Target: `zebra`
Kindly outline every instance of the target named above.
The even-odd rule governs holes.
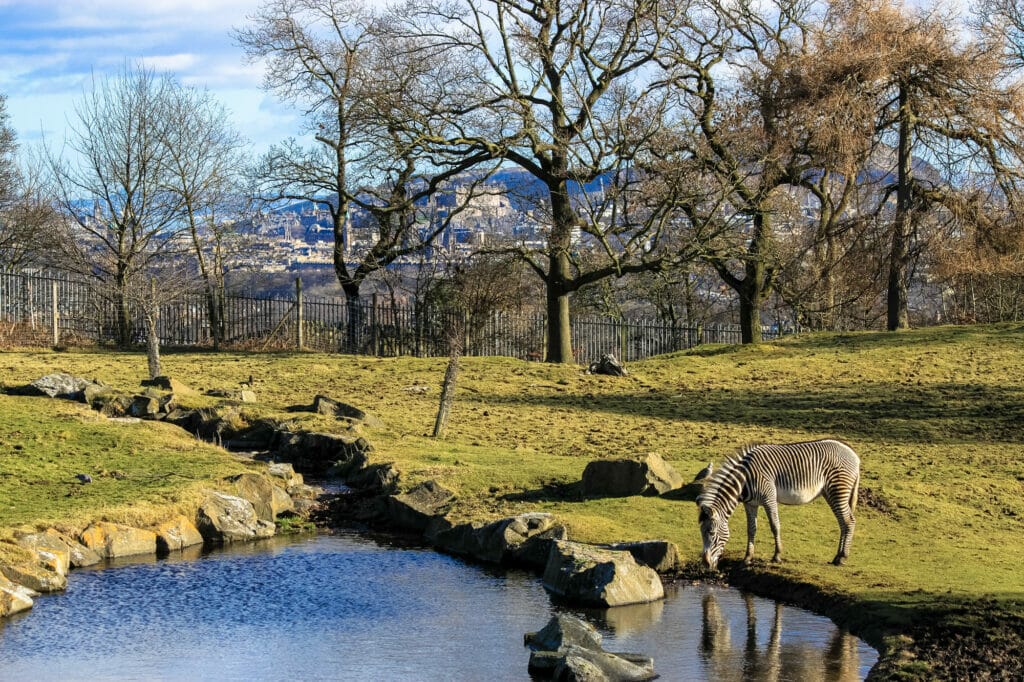
[[[854,510],[857,503],[860,474],[860,459],[850,446],[838,440],[826,439],[789,444],[764,444],[744,447],[735,457],[728,459],[706,479],[703,490],[697,498],[699,521],[703,543],[702,565],[709,570],[715,570],[729,536],[729,518],[739,502],[743,502],[746,510],[748,542],[744,561],[749,564],[753,557],[758,505],[765,508],[775,540],[775,551],[772,562],[781,562],[782,547],[777,504],[804,504],[824,495],[840,526],[840,539],[838,551],[832,562],[835,566],[843,564],[849,553],[855,526]]]

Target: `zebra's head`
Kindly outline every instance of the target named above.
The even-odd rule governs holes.
[[[716,570],[718,562],[730,535],[728,516],[720,513],[712,505],[700,505],[699,520],[703,544],[702,563],[707,570]]]

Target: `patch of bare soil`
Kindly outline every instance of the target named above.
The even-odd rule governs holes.
[[[995,602],[982,601],[974,603],[935,619],[913,634],[914,643],[909,650],[921,661],[930,665],[930,679],[967,680],[996,680],[1017,681],[1024,680],[1024,614],[1006,612],[1003,607]]]

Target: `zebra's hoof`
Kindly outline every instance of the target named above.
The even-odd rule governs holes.
[[[777,555],[772,558],[771,562],[774,564],[781,564],[782,562],[782,558]]]
[[[845,564],[846,558],[844,557],[839,556],[835,557],[831,563],[836,566],[840,566]]]

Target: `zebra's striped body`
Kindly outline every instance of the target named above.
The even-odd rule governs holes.
[[[747,515],[748,542],[745,560],[749,562],[753,555],[757,508],[764,506],[775,541],[774,562],[780,561],[782,548],[778,515],[778,504],[805,504],[823,495],[837,518],[840,528],[839,549],[832,563],[840,566],[848,555],[855,527],[854,510],[856,506],[860,474],[860,459],[849,446],[841,441],[829,439],[790,444],[749,446],[743,449],[736,458],[728,460],[706,480],[704,489],[697,500],[700,510],[699,518],[703,542],[703,564],[714,570],[729,536],[728,520],[737,505],[744,502]]]

